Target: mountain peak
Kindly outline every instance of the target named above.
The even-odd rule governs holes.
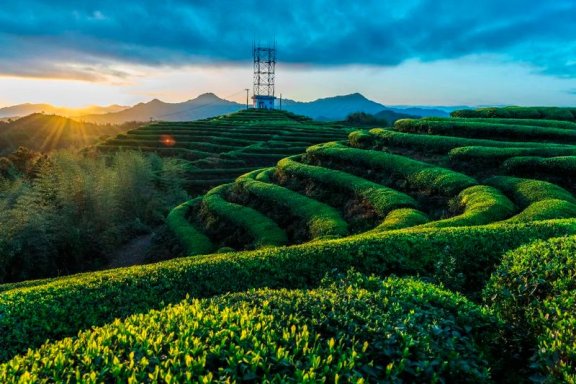
[[[205,93],[198,96],[197,99],[201,100],[212,99],[216,99],[220,100],[220,98],[213,93],[211,92],[207,92],[209,93]]]

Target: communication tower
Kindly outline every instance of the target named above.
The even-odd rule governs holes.
[[[260,47],[254,46],[253,49],[254,69],[253,99],[253,107],[259,109],[274,109],[275,99],[275,88],[274,84],[275,78],[276,52],[275,45],[273,48],[269,47]]]

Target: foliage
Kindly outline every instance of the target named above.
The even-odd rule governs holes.
[[[563,221],[436,229],[407,230],[363,235],[290,247],[265,248],[255,251],[219,254],[177,259],[154,264],[83,274],[45,281],[30,282],[24,287],[6,286],[0,296],[0,361],[43,344],[47,339],[55,340],[74,335],[80,330],[109,323],[115,319],[178,302],[188,295],[197,298],[261,287],[278,288],[303,288],[315,286],[325,274],[331,271],[345,271],[352,267],[362,272],[380,275],[418,275],[444,284],[449,288],[474,296],[483,286],[504,252],[535,240],[576,233],[575,221]]]
[[[510,141],[506,141],[437,135],[415,134],[383,129],[372,129],[368,135],[354,133],[350,134],[350,140],[353,145],[361,148],[380,147],[392,147],[407,148],[432,153],[438,153],[445,154],[458,147],[477,146],[494,147],[506,149],[523,148],[545,148],[549,150],[551,146],[560,150],[566,150],[563,148],[570,148],[573,152],[575,147],[566,145],[554,144],[547,144],[534,142]]]
[[[521,156],[519,157],[514,157],[504,162],[502,167],[507,173],[520,176],[527,176],[548,177],[552,176],[566,178],[572,178],[576,173],[576,156],[559,156],[544,158],[545,157],[529,156]]]
[[[289,214],[299,218],[303,221],[308,229],[310,238],[315,239],[341,237],[347,235],[348,231],[347,224],[336,209],[283,187],[258,180],[256,174],[261,172],[257,171],[253,173],[239,177],[235,185],[236,192],[250,195],[255,197],[260,200],[269,202],[287,211]]]
[[[390,154],[384,152],[351,148],[338,143],[329,143],[310,147],[306,151],[307,156],[315,160],[323,160],[334,161],[344,164],[349,164],[366,169],[375,170],[384,173],[387,178],[402,180],[412,188],[422,191],[426,191],[430,194],[437,194],[443,196],[454,196],[464,189],[477,183],[473,178],[451,170],[415,160],[404,156]]]
[[[167,225],[174,234],[184,249],[186,255],[192,256],[193,255],[210,253],[214,248],[214,246],[209,238],[199,229],[188,220],[189,211],[200,204],[202,197],[198,197],[182,204],[171,210],[166,220]]]
[[[382,126],[389,126],[386,120],[364,112],[356,112],[348,115],[344,121],[344,123],[354,126],[370,126],[375,127]]]
[[[311,180],[324,186],[332,191],[345,190],[350,194],[369,203],[378,214],[383,217],[391,211],[399,208],[416,206],[416,201],[409,196],[392,189],[345,172],[322,167],[314,166],[297,161],[297,157],[290,157],[279,161],[276,168],[279,173],[306,179]]]
[[[136,234],[150,231],[151,227],[162,223],[169,208],[187,197],[182,187],[181,168],[175,160],[163,160],[154,156],[148,157],[138,153],[124,153],[116,155],[107,160],[103,158],[96,159],[69,152],[58,152],[35,162],[29,173],[3,184],[0,193],[0,255],[0,282],[12,281],[51,276],[83,270],[107,263],[109,254]]]
[[[202,200],[202,207],[209,215],[214,216],[218,220],[222,220],[231,224],[232,226],[244,229],[252,239],[254,247],[273,246],[285,245],[288,241],[286,233],[273,221],[263,214],[251,208],[226,201],[226,195],[232,185],[228,184],[213,188]]]
[[[313,290],[260,290],[207,300],[190,300],[156,311],[132,316],[122,321],[117,320],[107,326],[80,333],[78,337],[44,345],[0,366],[0,381],[5,382],[83,381],[88,382],[139,382],[236,381],[315,382],[327,380],[334,382],[399,381],[413,382],[450,381],[477,383],[491,381],[490,372],[498,339],[497,331],[499,324],[484,310],[460,296],[416,280],[392,278],[381,280],[350,273],[345,280],[327,281],[323,287]]]
[[[564,200],[554,199],[546,199],[544,200],[536,201],[527,206],[523,211],[508,220],[510,222],[524,222],[538,220],[544,220],[557,219],[572,218],[576,217],[576,204]]]
[[[458,110],[451,113],[451,117],[474,118],[503,118],[526,119],[564,120],[567,121],[576,121],[576,108],[544,107],[504,107],[500,108],[494,107],[488,108],[480,108],[476,110]]]
[[[493,186],[501,190],[513,199],[514,202],[522,208],[524,208],[535,202],[552,199],[561,200],[576,204],[576,198],[568,191],[554,184],[545,181],[519,178],[504,176],[496,176],[485,180],[486,184]]]
[[[552,383],[561,382],[572,383],[576,381],[576,358],[575,331],[576,317],[573,310],[576,300],[576,238],[573,236],[537,242],[520,248],[506,254],[501,264],[491,278],[484,292],[485,299],[512,328],[512,335],[509,343],[522,351],[522,347],[532,354],[532,367],[542,375],[541,381]]]
[[[383,222],[374,229],[377,231],[385,231],[394,230],[412,227],[418,225],[427,223],[429,220],[428,216],[422,212],[416,209],[412,208],[402,208],[391,211],[387,214]]]
[[[443,120],[435,119],[404,119],[395,122],[395,129],[401,132],[437,135],[456,136],[472,138],[479,138],[483,139],[495,137],[523,141],[559,141],[565,143],[576,143],[576,130],[558,128],[540,127],[521,125],[516,126],[508,124],[496,124],[487,119],[482,122],[472,122],[460,119],[447,119]]]
[[[463,190],[456,198],[456,203],[460,209],[463,209],[463,213],[450,218],[432,222],[423,226],[437,228],[487,224],[502,220],[512,215],[515,211],[515,205],[504,195],[498,190],[492,187],[483,185],[478,185]]]

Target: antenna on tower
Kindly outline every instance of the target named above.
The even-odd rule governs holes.
[[[264,47],[253,45],[254,73],[253,96],[254,107],[260,109],[274,109],[275,93],[275,77],[276,55],[275,41],[273,47]]]

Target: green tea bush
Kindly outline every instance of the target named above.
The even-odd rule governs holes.
[[[81,330],[111,322],[116,319],[162,307],[169,303],[177,303],[187,295],[197,298],[261,287],[280,288],[304,288],[316,286],[325,274],[331,271],[345,271],[353,267],[359,271],[381,275],[419,275],[474,297],[484,285],[505,251],[536,240],[576,233],[576,222],[572,220],[455,228],[407,230],[363,235],[290,247],[264,248],[260,250],[183,258],[146,265],[83,274],[46,281],[22,288],[12,287],[0,294],[0,360],[5,360],[42,344],[48,339],[53,340],[75,335]]]
[[[408,133],[382,129],[371,129],[369,135],[372,136],[372,145],[385,147],[386,146],[413,149],[433,153],[447,153],[455,148],[473,146],[494,147],[506,149],[511,148],[540,148],[550,150],[551,147],[560,149],[569,148],[573,151],[576,147],[561,144],[515,141],[506,141],[486,139],[460,137],[440,135],[429,135],[417,133]],[[353,146],[368,148],[367,143],[371,143],[366,135],[358,136],[352,133],[350,139]]]
[[[508,222],[525,222],[539,220],[561,219],[568,218],[572,218],[576,217],[576,204],[563,200],[551,199],[537,201],[532,203],[521,212],[508,220]]]
[[[376,231],[385,231],[394,230],[412,227],[429,222],[429,217],[425,213],[413,208],[400,208],[392,211],[387,215],[382,223],[375,228]]]
[[[461,118],[461,120],[468,122],[501,124],[520,125],[551,128],[570,129],[576,129],[576,123],[568,121],[553,120],[537,119],[525,119],[503,118]]]
[[[259,290],[207,300],[190,300],[156,311],[132,316],[122,321],[118,320],[103,327],[80,333],[77,338],[50,343],[16,358],[0,366],[0,380],[5,383],[54,381],[111,382],[237,382],[251,381],[292,382],[414,382],[453,381],[474,383],[491,382],[491,371],[498,342],[498,323],[487,311],[456,294],[416,280],[392,278],[382,280],[350,273],[344,281],[334,281],[314,290]]]
[[[509,174],[521,176],[535,176],[571,178],[576,176],[576,156],[560,156],[544,158],[545,157],[529,156],[522,156],[520,157],[515,157],[507,160],[502,164],[502,168]]]
[[[202,207],[207,213],[232,225],[244,229],[252,238],[253,247],[278,246],[287,244],[288,240],[286,233],[272,220],[263,214],[251,208],[226,201],[226,196],[232,185],[228,184],[214,188],[206,194],[202,201]]]
[[[208,237],[198,228],[189,221],[188,218],[191,208],[198,207],[202,200],[202,197],[198,197],[182,204],[171,210],[166,220],[167,225],[184,249],[186,255],[190,256],[194,255],[210,253],[214,249],[214,245]]]
[[[350,164],[361,168],[384,173],[386,177],[403,180],[408,184],[409,188],[443,196],[454,196],[464,189],[478,183],[473,178],[451,170],[411,159],[407,157],[376,151],[351,148],[338,143],[329,143],[310,147],[306,151],[306,157],[319,161],[325,160],[336,162],[343,165]]]
[[[395,129],[401,132],[437,135],[456,136],[475,138],[490,139],[495,137],[523,141],[541,141],[545,140],[549,141],[565,143],[576,143],[576,131],[558,128],[552,128],[528,126],[523,125],[515,126],[507,124],[495,124],[488,121],[482,122],[471,122],[460,119],[433,120],[429,119],[405,119],[399,120],[395,123]]]
[[[502,220],[509,217],[515,212],[516,208],[514,204],[504,195],[497,189],[489,186],[479,185],[464,189],[455,199],[460,209],[463,209],[463,213],[453,217],[424,224],[424,226],[437,228],[444,227],[483,225]]]
[[[576,108],[541,107],[504,107],[500,108],[494,107],[482,108],[475,110],[458,110],[451,113],[451,117],[476,118],[504,118],[527,119],[536,119],[557,120],[576,121]]]
[[[415,207],[417,204],[413,198],[405,194],[359,177],[341,171],[305,164],[295,160],[300,157],[291,157],[280,160],[277,165],[277,172],[305,179],[311,180],[324,186],[330,190],[335,191],[344,190],[350,194],[355,196],[368,203],[381,217],[385,217],[390,211],[405,207]]]
[[[509,343],[520,350],[524,349],[533,354],[531,367],[540,375],[535,375],[541,382],[554,383],[564,382],[571,383],[576,382],[576,356],[575,331],[576,317],[574,310],[576,303],[576,238],[572,236],[542,241],[522,247],[506,254],[501,264],[492,276],[484,292],[485,300],[492,305],[498,315],[512,327],[512,335]]]
[[[519,178],[504,176],[496,176],[486,179],[484,182],[501,190],[513,199],[514,202],[522,208],[524,208],[535,202],[552,199],[561,200],[576,204],[576,198],[568,191],[556,185],[545,181]]]
[[[289,212],[293,216],[301,218],[306,224],[311,239],[332,238],[346,236],[348,233],[348,225],[337,210],[327,205],[280,186],[266,182],[259,181],[255,173],[251,173],[238,178],[235,187],[237,193],[248,194],[268,203],[281,208]],[[251,178],[253,174],[255,178]]]
[[[576,147],[552,147],[518,148],[508,147],[504,148],[480,146],[466,146],[452,149],[449,153],[449,157],[452,163],[472,162],[475,165],[481,166],[487,162],[492,166],[500,166],[505,160],[522,156],[555,157],[560,156],[576,156]]]

